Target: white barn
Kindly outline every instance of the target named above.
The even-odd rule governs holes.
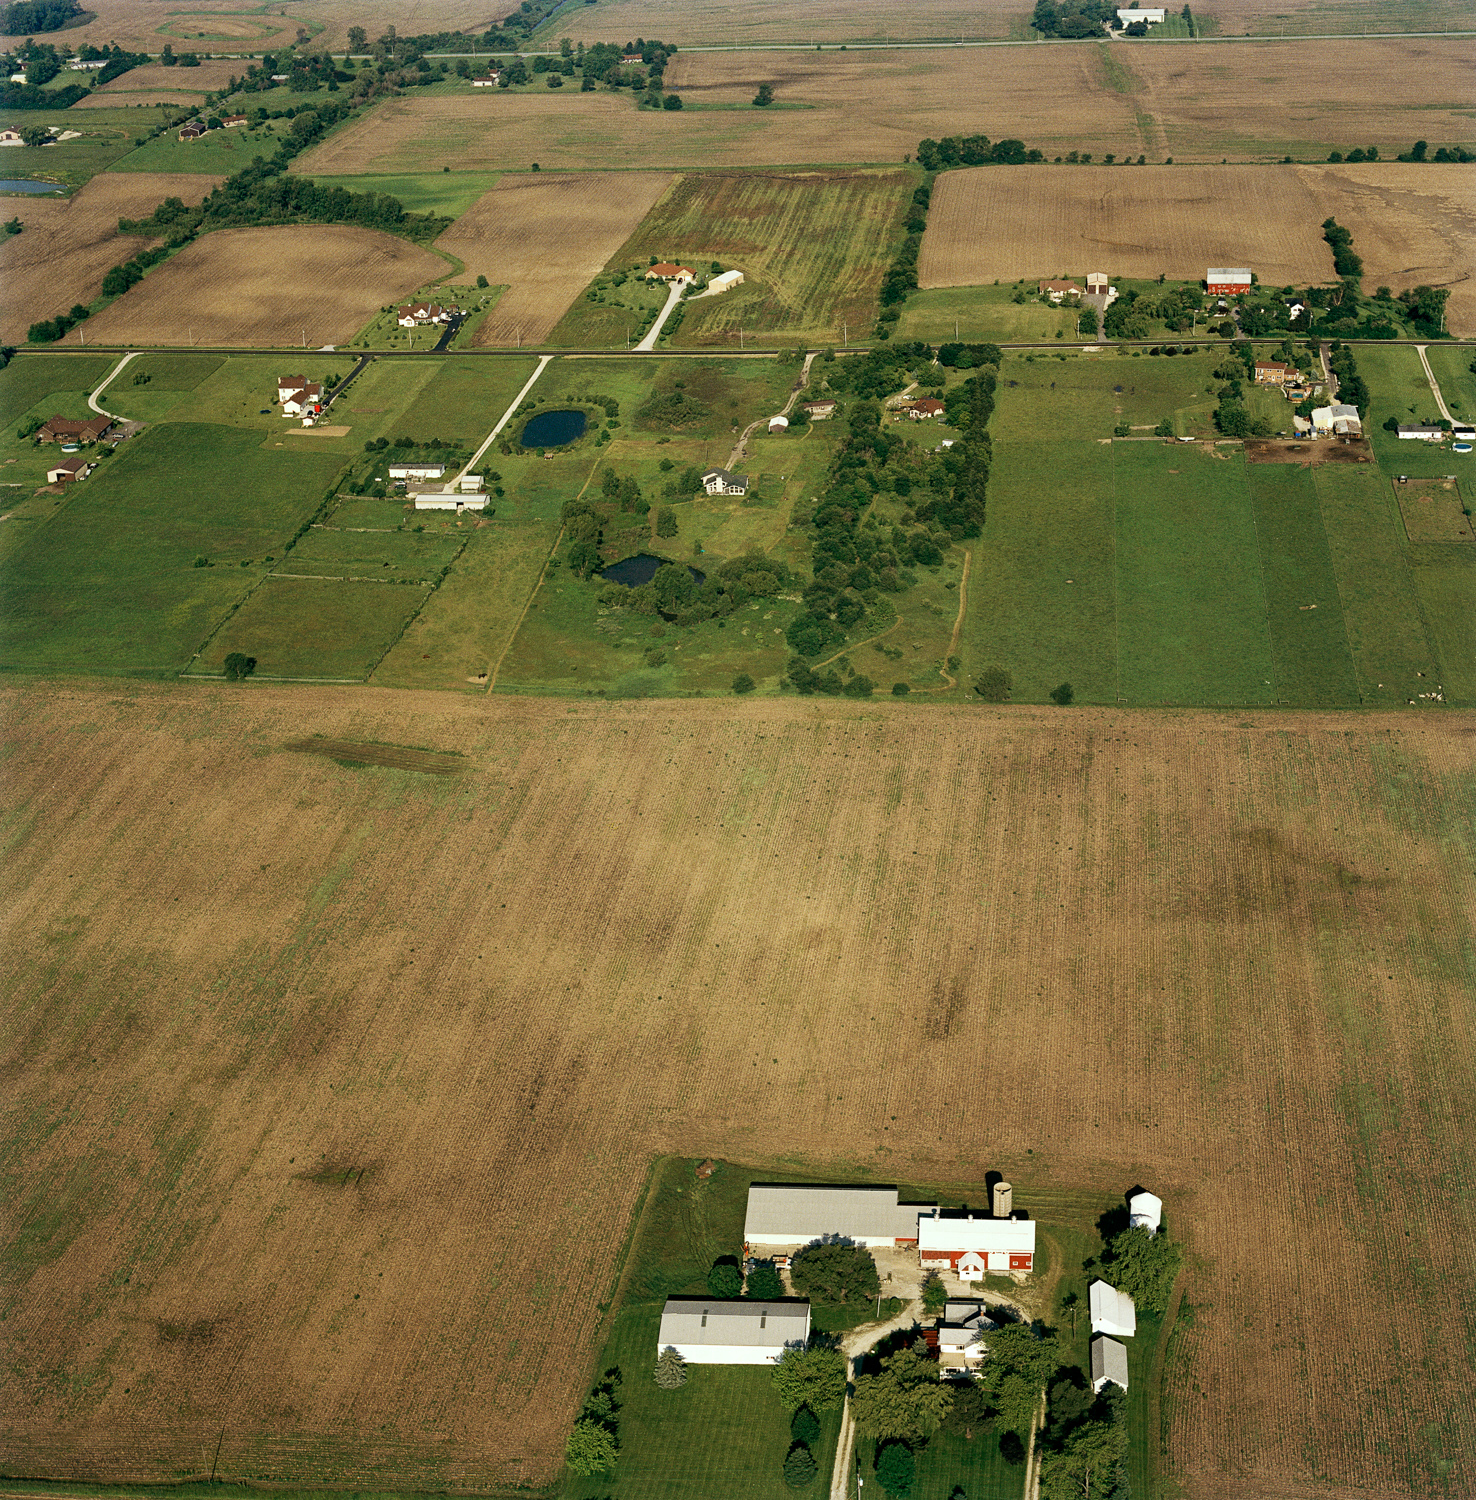
[[[689,1364],[774,1364],[788,1344],[805,1344],[810,1332],[810,1303],[804,1299],[777,1299],[773,1301],[723,1300],[709,1298],[669,1297],[663,1310],[658,1337],[657,1352],[673,1346]]]
[[[391,463],[388,467],[388,474],[391,479],[406,479],[429,480],[443,478],[446,466],[440,463],[412,463]]]
[[[942,1217],[935,1209],[918,1217],[917,1234],[920,1262],[925,1267],[946,1267],[966,1280],[979,1280],[987,1272],[1032,1271],[1036,1236],[1036,1222],[1026,1219],[996,1219],[971,1215],[960,1217]]]
[[[1104,1334],[1118,1338],[1135,1336],[1136,1328],[1135,1305],[1131,1297],[1099,1279],[1092,1282],[1089,1288],[1089,1308],[1092,1334]]]
[[[450,494],[440,490],[417,493],[414,497],[414,506],[417,511],[455,511],[468,510],[479,511],[485,508],[488,502],[488,496],[484,494]]]
[[[1130,1216],[1130,1228],[1146,1228],[1156,1234],[1161,1227],[1163,1204],[1160,1198],[1148,1191],[1141,1191],[1132,1195],[1128,1200],[1128,1208]]]
[[[917,1243],[920,1206],[899,1204],[897,1187],[755,1184],[750,1187],[744,1234],[747,1245],[799,1246],[828,1234],[843,1235],[867,1247]]]
[[[1126,1347],[1111,1337],[1099,1336],[1092,1340],[1090,1356],[1092,1389],[1099,1394],[1107,1383],[1115,1384],[1124,1390],[1128,1389],[1128,1364]]]
[[[731,270],[719,274],[711,278],[708,284],[708,290],[716,295],[744,283],[745,279],[743,272]]]
[[[1117,17],[1126,24],[1139,21],[1151,24],[1162,24],[1166,18],[1166,9],[1158,8],[1146,8],[1142,9],[1132,8],[1117,8]]]

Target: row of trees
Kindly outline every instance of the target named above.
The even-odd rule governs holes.
[[[919,142],[916,155],[918,163],[927,171],[934,172],[956,167],[990,164],[1027,164],[1044,162],[1045,156],[1040,150],[1026,147],[1022,141],[1012,138],[993,142],[984,134],[962,137],[950,136],[937,140],[926,138]]]
[[[890,337],[891,327],[900,317],[902,305],[918,286],[917,266],[930,203],[931,187],[924,183],[915,189],[905,222],[906,236],[883,279],[879,295],[881,311],[877,332],[882,338]]]

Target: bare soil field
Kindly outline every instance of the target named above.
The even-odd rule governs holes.
[[[1192,1253],[1184,1289],[1194,1315],[1172,1348],[1165,1387],[1168,1461],[1192,1498],[1469,1493],[1476,1408],[1470,1264],[1476,1047],[1472,721],[1446,713],[1224,715],[799,702],[575,703],[361,690],[118,684],[6,689],[4,1031],[8,1400],[0,1425],[9,1468],[31,1475],[173,1481],[210,1475],[349,1487],[469,1491],[549,1481],[602,1341],[622,1243],[653,1155],[675,1154],[907,1182],[976,1182],[1002,1169],[1024,1207],[1151,1184]],[[287,748],[311,735],[464,757],[459,776],[350,765]]]
[[[437,246],[463,261],[467,270],[461,280],[472,283],[480,272],[493,283],[510,286],[474,336],[478,346],[502,346],[543,342],[573,301],[661,195],[671,181],[670,174],[629,172],[620,174],[534,174],[505,177],[437,240]]]
[[[346,342],[378,309],[440,275],[446,262],[409,242],[384,233],[345,226],[288,226],[216,231],[192,243],[88,322],[88,335],[99,342],[175,345],[269,346],[304,343],[313,348]]]
[[[89,303],[100,294],[102,280],[108,269],[160,240],[118,234],[118,218],[146,215],[168,196],[175,196],[196,205],[223,179],[204,174],[102,174],[96,176],[70,197],[14,204],[24,226],[22,233],[0,240],[0,339],[7,343],[23,343],[29,325],[64,312],[77,303]]]
[[[1414,480],[1393,486],[1408,537],[1412,542],[1469,543],[1476,539],[1470,518],[1465,514],[1458,480],[1452,479]]]
[[[1119,171],[1097,167],[977,168],[945,173],[938,179],[918,269],[922,287],[968,285],[1102,269],[1123,278],[1201,279],[1210,264],[1252,266],[1266,285],[1322,283],[1334,280],[1331,254],[1319,227],[1329,215],[1350,229],[1365,266],[1365,285],[1453,284],[1448,318],[1452,331],[1476,331],[1476,282],[1470,278],[1470,245],[1476,241],[1476,184],[1463,168],[1391,163],[1324,167],[1203,166]]]
[[[104,97],[146,89],[174,89],[194,93],[211,93],[227,87],[231,79],[241,77],[250,63],[244,59],[207,59],[194,68],[169,67],[154,64],[136,68],[95,89],[94,93]],[[157,51],[165,44],[161,39],[152,50]]]
[[[105,93],[93,92],[70,107],[75,110],[107,109],[116,111],[130,106],[169,105],[184,108],[194,108],[200,105],[204,96],[186,91],[174,90],[147,89],[132,93]]]

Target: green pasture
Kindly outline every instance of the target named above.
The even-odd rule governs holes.
[[[549,336],[549,348],[613,348],[630,347],[639,342],[664,304],[667,296],[665,284],[646,282],[636,271],[621,286],[615,286],[610,275],[601,275],[577,298]]]
[[[503,175],[500,171],[482,172],[437,172],[339,176],[312,174],[312,180],[325,187],[339,187],[352,193],[375,192],[389,195],[399,200],[407,211],[458,218],[472,207],[482,195],[495,187]]]
[[[948,1500],[956,1487],[961,1487],[968,1500],[1020,1500],[1024,1488],[1025,1466],[1008,1464],[999,1453],[1000,1433],[994,1429],[976,1430],[971,1440],[939,1431],[915,1452],[916,1474],[912,1495],[929,1500]],[[855,1444],[860,1476],[866,1488],[861,1494],[886,1497],[874,1474],[877,1444],[860,1437]]]
[[[304,574],[351,578],[372,578],[399,583],[408,580],[429,583],[454,559],[464,540],[453,533],[407,530],[385,532],[336,529],[330,522],[312,528],[276,566],[277,574]]]
[[[122,412],[133,419],[154,422],[166,418],[182,405],[187,405],[190,394],[225,365],[226,357],[221,355],[147,354],[137,358],[124,367],[107,388],[105,403],[110,411]],[[269,393],[274,401],[276,393],[274,385]]]
[[[260,676],[365,680],[426,600],[428,589],[424,584],[397,584],[268,576],[210,640],[191,671],[222,671],[225,657],[236,651],[256,658]]]
[[[177,130],[171,129],[133,149],[112,164],[112,170],[142,172],[205,173],[229,176],[243,169],[257,156],[268,158],[275,154],[280,140],[292,121],[274,120],[255,128],[243,127],[215,129],[194,140],[180,141]],[[234,106],[223,104],[212,107],[210,114],[229,112]]]
[[[420,443],[437,436],[447,441],[454,440],[472,451],[478,448],[537,366],[532,356],[447,358],[431,361],[380,361],[373,370],[397,372],[412,365],[415,393],[394,422],[394,436],[407,436]],[[490,464],[498,451],[493,447],[485,462]],[[344,401],[358,394],[352,386]],[[430,370],[429,379],[421,379],[421,370]],[[539,394],[541,381],[532,394]]]
[[[1469,347],[1454,347],[1437,343],[1427,346],[1427,357],[1438,382],[1447,405],[1454,417],[1469,422],[1476,418],[1476,372],[1471,368],[1476,362],[1476,351]]]
[[[5,169],[7,176],[53,180],[75,190],[101,172],[118,169],[119,160],[135,150],[135,140],[156,127],[173,107],[137,106],[125,109],[45,110],[24,111],[24,120],[17,118],[6,123],[54,125],[65,131],[80,131],[80,138],[35,148],[21,146],[6,148]],[[15,195],[6,200],[25,223],[24,195]]]
[[[87,406],[87,396],[116,363],[116,357],[80,352],[76,354],[27,354],[15,356],[0,372],[0,426],[10,427],[35,414],[86,417],[94,415]]]
[[[953,341],[1006,343],[1056,340],[1093,340],[1096,334],[1095,311],[1082,309],[1078,336],[1078,309],[1053,307],[1034,298],[1022,304],[1013,303],[1014,285],[940,288],[914,292],[904,306],[893,336],[897,339],[920,340],[936,344]]]
[[[226,612],[283,552],[297,526],[314,510],[341,463],[339,457],[263,450],[257,434],[219,425],[179,423],[149,428],[60,501],[43,523],[33,525],[5,568],[0,630],[4,661],[14,669],[118,672],[180,670]]]
[[[345,376],[354,367],[351,356],[308,350],[282,355],[234,355],[223,358],[186,353],[145,355],[127,365],[106,391],[108,408],[130,418],[147,421],[166,416],[171,422],[204,423],[254,430],[259,440],[269,434],[280,441],[286,428],[302,429],[296,419],[284,418],[276,406],[278,376],[291,375],[322,383]],[[147,384],[133,385],[135,370],[154,375]],[[313,438],[297,440],[300,447],[334,441]],[[206,359],[216,359],[215,368],[197,378]]]

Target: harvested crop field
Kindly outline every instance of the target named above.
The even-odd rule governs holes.
[[[955,0],[930,0],[919,6],[900,9],[881,0],[831,0],[827,3],[807,3],[801,12],[779,0],[756,0],[738,7],[715,0],[678,4],[671,0],[605,0],[598,16],[573,9],[555,24],[553,33],[592,43],[614,35],[670,38],[683,46],[750,44],[768,42],[920,41],[997,38],[1023,34],[1030,10],[1008,0],[986,0],[982,5],[967,5]]]
[[[657,255],[706,268],[713,260],[744,271],[746,282],[730,292],[685,303],[681,329],[669,341],[672,347],[726,347],[740,343],[739,333],[779,334],[779,342],[838,341],[844,320],[857,330],[871,323],[883,272],[902,234],[900,220],[916,180],[904,171],[854,171],[822,173],[704,173],[681,177],[612,260],[612,266],[628,266]]]
[[[582,704],[433,694],[129,684],[12,687],[5,694],[10,851],[4,872],[9,1197],[7,1466],[30,1475],[176,1481],[209,1475],[357,1488],[474,1490],[548,1482],[602,1342],[622,1244],[652,1156],[670,1153],[893,1181],[975,1183],[1000,1168],[1024,1207],[1150,1183],[1192,1253],[1184,1290],[1194,1314],[1172,1346],[1164,1390],[1168,1460],[1190,1496],[1442,1495],[1469,1489],[1476,1415],[1469,1260],[1476,1038],[1472,977],[1476,803],[1469,720],[1443,712],[1224,715],[799,702]],[[454,778],[297,753],[310,735],[465,757]]]
[[[104,97],[147,89],[164,90],[171,89],[204,94],[227,88],[232,78],[241,78],[253,63],[248,59],[231,58],[206,60],[195,67],[185,68],[153,64],[136,68],[95,89],[95,93]],[[154,50],[161,49],[164,43],[160,40]]]
[[[1247,265],[1268,285],[1323,283],[1336,279],[1320,225],[1330,215],[1351,230],[1369,285],[1455,284],[1448,312],[1451,330],[1476,332],[1476,281],[1470,280],[1469,247],[1476,239],[1476,184],[1463,168],[1392,163],[1349,166],[1211,166],[1115,171],[1097,167],[975,168],[945,173],[938,178],[918,270],[923,287],[971,285],[1105,269],[1115,277],[1201,280],[1209,265]]]
[[[91,93],[70,107],[75,110],[106,109],[115,111],[132,106],[169,105],[184,108],[198,108],[203,102],[204,94],[180,90],[148,89],[125,93]]]
[[[96,299],[107,270],[160,240],[118,234],[118,218],[147,215],[169,195],[196,205],[222,179],[205,175],[101,173],[67,199],[42,199],[15,204],[13,210],[23,220],[23,232],[0,240],[0,341],[22,344],[30,325]]]
[[[346,226],[289,226],[215,231],[202,237],[150,274],[88,323],[89,336],[100,342],[243,347],[303,344],[311,348],[347,342],[378,309],[441,275],[446,263],[426,250],[388,234]]]
[[[492,283],[510,285],[476,333],[475,343],[485,347],[543,342],[577,296],[669,185],[670,174],[629,172],[616,176],[592,173],[559,175],[547,173],[507,176],[480,199],[435,243],[465,263],[464,282],[484,273]]]

